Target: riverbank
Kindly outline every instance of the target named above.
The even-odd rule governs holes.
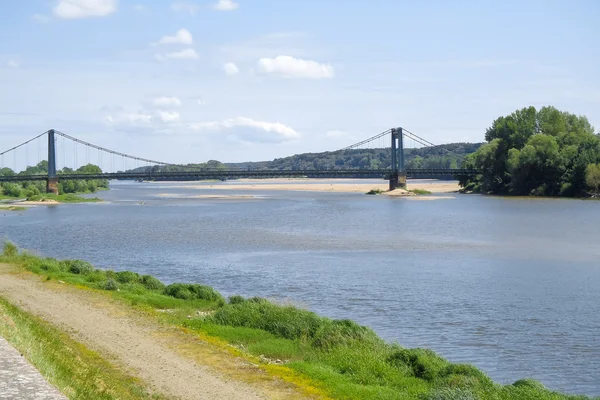
[[[207,190],[251,190],[296,191],[328,192],[341,193],[366,193],[371,190],[387,191],[390,188],[388,182],[383,180],[379,183],[365,183],[358,181],[355,183],[347,183],[349,180],[333,179],[326,179],[318,181],[325,181],[328,183],[314,183],[316,180],[304,179],[280,179],[263,179],[257,180],[243,179],[208,185],[180,185],[180,182],[169,182],[172,188]],[[457,193],[460,188],[457,182],[453,181],[425,180],[413,184],[409,179],[408,184],[408,189],[413,190],[422,190],[437,194],[442,193]],[[160,182],[160,184],[165,184],[165,182]]]
[[[24,208],[20,206],[28,207],[29,206],[46,206],[55,205],[63,203],[67,203],[71,204],[76,203],[84,203],[99,202],[103,201],[99,197],[90,198],[81,196],[81,194],[90,194],[88,193],[71,193],[67,194],[58,195],[52,194],[36,195],[25,199],[19,199],[17,198],[13,199],[5,197],[0,203],[0,207],[17,207]]]
[[[48,293],[39,296],[39,304],[30,306],[50,319],[59,322],[90,295],[96,296],[82,315],[69,317],[75,320],[83,317],[89,335],[105,335],[105,321],[84,317],[96,309],[106,309],[106,299],[111,299],[121,306],[127,305],[127,314],[139,319],[142,314],[148,318],[147,323],[158,320],[167,326],[182,327],[194,337],[208,343],[216,343],[241,358],[258,366],[261,371],[294,385],[306,395],[324,393],[333,398],[366,399],[472,399],[584,399],[551,392],[535,381],[521,380],[512,385],[496,385],[482,372],[471,366],[451,364],[431,351],[423,349],[406,349],[383,341],[369,329],[348,321],[333,321],[310,312],[290,306],[277,305],[260,298],[247,299],[234,295],[227,301],[212,288],[200,285],[176,284],[166,286],[154,278],[129,272],[98,271],[85,262],[42,259],[25,254],[15,255],[16,249],[10,247],[0,261],[14,265],[12,272],[2,271],[0,294],[9,293],[17,301],[35,302],[16,279],[33,281],[47,291],[53,291],[52,301],[60,301],[61,296],[67,296],[68,310],[61,310],[60,306],[48,307]],[[114,341],[118,343],[124,339],[117,335],[113,338],[101,337],[96,339],[98,344]],[[44,280],[22,273],[25,269],[42,276]],[[189,357],[199,350],[187,348],[185,352]],[[69,283],[94,290],[83,290],[73,287]],[[217,364],[222,362],[217,354]]]

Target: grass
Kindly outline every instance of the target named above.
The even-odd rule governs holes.
[[[365,194],[370,195],[378,195],[384,193],[384,190],[377,188],[373,188],[375,189],[372,189],[368,192]]]
[[[453,364],[428,349],[409,349],[383,341],[370,329],[349,320],[332,320],[293,306],[275,304],[259,297],[247,299],[240,296],[232,296],[227,301],[216,291],[208,286],[180,283],[165,285],[153,277],[126,271],[120,272],[99,270],[82,261],[60,261],[53,259],[36,257],[19,251],[16,246],[6,243],[0,262],[16,264],[48,279],[59,279],[68,283],[104,290],[116,299],[145,310],[161,310],[169,312],[156,313],[166,323],[182,327],[210,340],[223,341],[236,347],[242,356],[253,358],[270,374],[295,383],[315,387],[333,398],[348,399],[399,399],[432,400],[460,399],[519,400],[549,399],[553,400],[588,399],[584,396],[572,396],[551,391],[538,382],[530,379],[520,380],[511,385],[501,385],[494,382],[484,373],[471,365]]]
[[[98,202],[103,201],[97,197],[91,198],[85,198],[76,194],[71,193],[67,194],[61,194],[57,195],[52,193],[47,194],[32,196],[27,199],[29,201],[39,201],[43,202],[49,200],[56,201],[62,203],[77,203]]]
[[[88,349],[42,320],[11,305],[0,297],[0,334],[29,360],[50,382],[71,399],[160,399],[155,395],[151,395],[137,379],[128,375],[105,360],[97,353]]]
[[[416,195],[429,195],[433,193],[427,190],[421,189],[413,189],[408,191]]]

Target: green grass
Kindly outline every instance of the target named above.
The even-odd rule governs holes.
[[[495,384],[485,373],[470,365],[453,364],[427,349],[408,349],[384,341],[368,328],[349,320],[332,320],[293,306],[278,305],[261,298],[245,298],[233,295],[227,302],[217,291],[207,286],[192,284],[173,284],[166,286],[155,278],[130,272],[99,271],[83,261],[58,261],[53,259],[36,257],[21,252],[13,245],[7,244],[0,261],[19,265],[48,279],[59,279],[66,282],[106,291],[115,298],[144,310],[162,310],[161,319],[166,323],[184,327],[196,332],[221,339],[235,346],[248,355],[258,357],[265,365],[280,364],[310,379],[312,384],[334,398],[347,399],[399,399],[432,400],[458,399],[521,400],[548,399],[553,400],[588,399],[584,396],[571,396],[550,391],[540,383],[529,379],[517,381],[512,385]],[[268,369],[271,373],[278,374],[280,370]]]
[[[416,195],[429,195],[433,193],[427,190],[421,189],[413,189],[408,191]]]
[[[102,358],[99,354],[88,349],[84,346],[40,319],[19,309],[0,297],[0,334],[19,351],[57,388],[71,399],[160,399],[155,395],[151,395],[137,379],[128,375]]]
[[[368,192],[365,194],[370,195],[378,195],[384,193],[384,190],[377,188],[373,188],[375,189],[372,189]]]
[[[98,202],[103,201],[97,197],[91,198],[85,198],[73,193],[56,195],[56,194],[49,193],[45,194],[32,196],[27,199],[30,201],[38,201],[53,200],[62,203],[77,203]]]

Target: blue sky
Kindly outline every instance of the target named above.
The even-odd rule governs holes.
[[[392,127],[402,126],[435,143],[483,140],[485,130],[494,119],[522,107],[550,105],[585,116],[600,129],[600,2],[593,0],[500,1],[300,0],[30,0],[0,2],[0,151],[51,128],[103,146],[150,158],[174,162],[263,160],[309,151],[334,150]]]

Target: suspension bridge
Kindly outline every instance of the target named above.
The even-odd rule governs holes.
[[[57,193],[59,180],[99,179],[142,180],[167,180],[190,181],[216,179],[221,180],[244,178],[274,178],[281,177],[381,179],[389,180],[389,189],[405,188],[407,177],[450,177],[458,178],[475,174],[477,171],[466,169],[437,168],[409,169],[405,168],[405,144],[406,140],[422,147],[436,147],[433,143],[403,128],[393,128],[336,151],[341,152],[364,148],[384,148],[383,143],[388,142],[391,153],[391,165],[385,168],[367,169],[360,168],[275,170],[276,169],[222,168],[201,167],[193,164],[184,165],[153,160],[124,153],[93,144],[53,129],[47,131],[31,139],[0,153],[0,170],[11,164],[16,171],[18,164],[30,166],[30,158],[37,148],[37,161],[47,161],[47,173],[0,174],[0,182],[46,181],[48,193]],[[96,161],[101,170],[111,172],[93,172],[76,170],[80,166],[89,164]],[[63,169],[59,170],[58,165],[61,160]]]

